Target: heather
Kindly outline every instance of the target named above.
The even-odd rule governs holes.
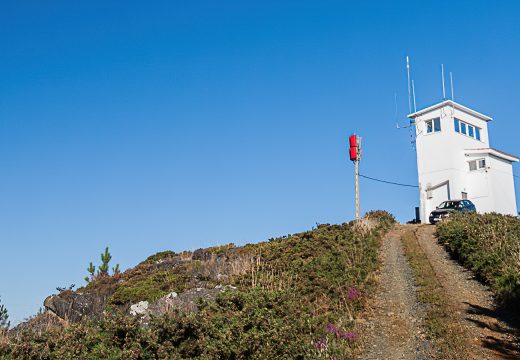
[[[462,264],[474,271],[477,276],[490,285],[499,300],[507,304],[517,304],[520,299],[520,219],[510,216],[493,213],[487,214],[465,213],[463,214],[456,214],[438,225],[437,230],[439,239],[452,254],[457,257]]]
[[[47,326],[35,331],[29,327],[12,332],[9,340],[0,344],[0,358],[67,359],[79,358],[94,359],[181,359],[186,358],[215,359],[341,359],[353,357],[357,350],[359,338],[363,336],[355,326],[355,318],[362,310],[375,284],[374,273],[378,266],[378,251],[383,233],[395,223],[392,216],[382,211],[368,212],[363,221],[336,225],[322,224],[309,231],[277,238],[265,242],[237,247],[233,244],[178,254],[167,251],[153,255],[134,268],[113,276],[95,279],[76,291],[94,294],[103,293],[107,300],[103,305],[103,316],[74,322],[66,321],[58,326]],[[213,298],[199,298],[195,310],[170,309],[161,314],[155,314],[145,319],[129,315],[129,307],[139,301],[155,301],[172,292],[181,294],[209,290],[222,289]],[[74,294],[62,294],[63,299]]]

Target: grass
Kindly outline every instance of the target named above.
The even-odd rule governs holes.
[[[466,359],[466,351],[465,344],[462,340],[462,329],[454,316],[445,293],[435,274],[434,270],[418,241],[416,234],[411,229],[403,234],[402,239],[405,255],[409,260],[414,276],[415,283],[417,287],[418,300],[425,305],[427,310],[426,319],[427,335],[434,345],[434,349],[440,359]]]
[[[78,323],[59,330],[50,330],[41,334],[26,332],[0,346],[0,358],[12,359],[21,358],[56,359],[79,358],[135,359],[171,358],[220,359],[315,359],[352,358],[357,351],[355,319],[375,285],[374,273],[378,266],[378,252],[382,236],[394,223],[394,218],[385,211],[367,213],[364,226],[354,223],[335,225],[324,224],[313,230],[240,247],[227,245],[185,255],[181,261],[171,252],[160,253],[103,285],[114,290],[110,303],[123,308],[131,303],[147,299],[152,300],[169,291],[182,291],[200,283],[197,279],[204,278],[203,283],[210,287],[219,282],[233,285],[238,289],[221,292],[215,300],[200,301],[198,313],[175,311],[151,319],[146,327],[140,327],[137,319],[121,313],[108,311],[100,323]],[[89,291],[106,289],[94,282],[86,287]],[[163,268],[169,262],[176,262],[174,268]],[[217,274],[226,274],[222,281],[218,279]]]
[[[489,285],[502,304],[514,309],[520,300],[520,219],[510,216],[493,213],[489,214],[463,213],[454,216],[438,225],[437,230],[438,238],[453,255],[466,267],[470,269],[482,280]]]
[[[115,305],[122,305],[144,301],[154,301],[167,294],[172,291],[179,292],[185,290],[189,279],[186,274],[180,273],[174,273],[170,271],[156,271],[150,274],[144,274],[140,276],[129,279],[124,285],[119,287],[109,299],[109,303]]]

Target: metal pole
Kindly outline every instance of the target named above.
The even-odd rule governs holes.
[[[355,160],[355,182],[356,190],[355,188],[356,194],[355,193],[356,198],[355,200],[356,202],[356,220],[359,220],[360,218],[360,208],[359,189],[359,158]]]

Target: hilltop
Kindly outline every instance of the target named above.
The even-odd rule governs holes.
[[[6,358],[109,358],[113,359],[170,358],[219,358],[228,359],[251,358],[315,358],[319,356],[343,358],[357,353],[359,336],[356,317],[363,310],[369,294],[373,291],[378,263],[378,252],[382,237],[395,221],[391,215],[382,211],[368,212],[363,221],[336,225],[322,224],[306,232],[281,237],[264,242],[237,247],[232,244],[180,253],[165,251],[151,256],[136,266],[120,274],[100,278],[75,291],[65,290],[50,296],[44,302],[45,312],[12,330],[8,340],[0,341],[0,355]]]

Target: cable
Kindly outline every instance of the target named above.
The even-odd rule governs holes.
[[[360,174],[358,175],[361,177],[375,181],[393,185],[408,187],[412,187],[416,188],[420,187],[417,185],[412,185],[399,183],[388,181],[383,180],[370,177]]]

